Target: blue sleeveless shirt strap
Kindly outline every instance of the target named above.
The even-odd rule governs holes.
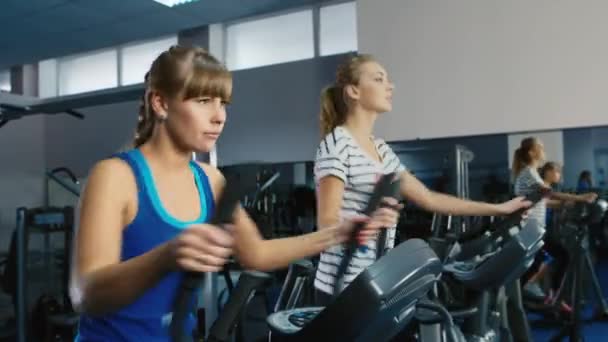
[[[95,341],[125,341],[130,342],[149,341],[170,342],[169,325],[172,315],[174,297],[180,287],[183,274],[179,272],[170,272],[163,276],[156,285],[148,289],[136,300],[119,310],[100,317],[91,317],[85,314],[81,315],[78,331],[77,340],[82,342]],[[187,222],[182,222],[177,227],[172,220],[165,219],[167,215],[158,196],[153,177],[144,157],[138,149],[111,155],[106,159],[117,158],[127,163],[131,169],[136,180],[139,199],[136,218],[122,231],[121,261],[139,256],[176,237]],[[195,165],[190,165],[201,202],[201,214],[196,223],[203,223],[213,210],[213,198],[207,176]],[[194,315],[189,315],[187,331],[192,331],[195,325]],[[196,298],[194,295],[190,304],[193,309],[196,305]]]
[[[213,214],[215,210],[215,201],[213,195],[213,190],[208,177],[201,166],[196,162],[192,161],[191,164],[196,172],[197,178],[197,183],[199,187],[199,191],[201,194],[201,198],[204,193],[204,199],[207,206],[207,211],[205,219],[206,223],[211,219]]]
[[[134,174],[134,177],[136,181],[136,185],[138,190],[138,199],[142,200],[142,197],[146,190],[145,182],[144,181],[140,170],[132,156],[129,152],[122,152],[114,154],[109,158],[118,158],[124,161],[129,165],[131,169]]]

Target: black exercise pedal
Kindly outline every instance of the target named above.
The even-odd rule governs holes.
[[[382,176],[375,186],[374,191],[370,197],[366,207],[363,212],[364,215],[369,216],[381,205],[382,198],[391,196],[394,192],[394,188],[399,186],[399,175],[396,173],[390,173]],[[338,295],[343,288],[345,275],[349,264],[353,257],[356,250],[359,246],[357,240],[358,234],[362,231],[365,226],[365,223],[357,223],[353,229],[351,237],[346,244],[346,249],[340,265],[339,265],[334,288],[334,298]]]
[[[318,309],[320,310],[298,312],[294,313],[289,316],[288,321],[294,325],[299,328],[301,328],[307,324],[318,315],[321,311],[321,309]]]
[[[186,272],[183,279],[174,304],[174,308],[170,328],[172,338],[174,342],[182,342],[191,341],[192,337],[184,331],[184,324],[189,312],[189,303],[195,290],[199,287],[205,273],[195,272]],[[215,209],[215,211],[210,223],[218,225],[232,222],[234,212],[245,193],[239,183],[234,181],[227,182],[221,197]]]

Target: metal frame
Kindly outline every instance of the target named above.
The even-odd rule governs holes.
[[[204,308],[205,312],[205,326],[207,329],[213,325],[218,316],[217,300],[219,296],[218,289],[218,280],[219,276],[218,273],[212,272],[205,272],[202,287],[202,292],[199,298],[202,299],[202,304],[200,301],[198,306]],[[217,168],[217,147],[215,146],[209,153],[201,154],[193,153],[192,160],[205,162]]]
[[[69,252],[72,239],[72,227],[74,223],[74,215],[68,212],[73,209],[72,207],[56,208],[52,208],[50,212],[32,212],[28,209],[20,206],[17,210],[16,241],[16,246],[17,264],[16,271],[17,283],[15,297],[16,295],[16,342],[25,342],[29,341],[28,336],[30,332],[29,321],[29,306],[30,302],[28,299],[29,292],[28,271],[28,256],[29,236],[33,233],[29,231],[33,227],[39,226],[46,229],[48,225],[61,225],[63,230],[54,230],[49,233],[60,232],[65,233],[66,253]],[[62,281],[66,282],[69,281],[69,274],[65,273]]]
[[[458,196],[457,197],[465,199],[470,197],[469,176],[469,164],[473,161],[474,157],[474,153],[470,150],[464,146],[460,145],[456,145],[454,151],[454,178],[456,182],[454,195]]]
[[[28,329],[27,328],[27,306],[26,295],[28,291],[25,268],[26,262],[26,252],[23,247],[26,243],[26,209],[22,207],[17,210],[17,230],[16,234],[17,268],[16,304],[16,325],[17,329],[16,334],[16,342],[26,342]]]
[[[448,150],[422,147],[418,147],[406,149],[396,149],[396,153],[400,154],[408,152],[415,152],[435,150],[444,151],[448,154],[452,180],[450,183],[450,193],[455,196],[464,199],[470,198],[469,171],[469,165],[474,159],[474,153],[465,146],[461,145],[456,145]],[[464,224],[467,220],[462,217],[447,215],[447,222],[446,229],[451,230],[453,226],[457,229],[456,233],[461,233],[463,229],[468,228]],[[443,215],[435,213],[433,217],[431,228],[434,236],[441,233],[439,229],[443,228]]]
[[[5,74],[5,73],[8,74],[8,89],[0,87],[0,92],[9,92],[9,94],[12,90],[11,75],[10,67],[9,69],[4,69],[0,70],[0,75]]]

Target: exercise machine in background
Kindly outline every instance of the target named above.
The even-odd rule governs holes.
[[[45,206],[37,208],[26,208],[22,207],[17,209],[17,224],[12,239],[3,281],[14,285],[9,287],[15,303],[16,330],[16,342],[24,342],[34,338],[41,341],[73,340],[78,320],[78,314],[73,311],[69,295],[69,279],[71,250],[74,231],[74,208],[70,206],[58,207],[49,205],[50,199],[49,182],[55,183],[77,198],[80,194],[79,183],[72,171],[63,167],[46,172],[47,181]],[[42,253],[35,253],[31,250],[34,236],[43,236]],[[51,245],[51,236],[61,236],[62,248],[55,250]],[[57,175],[62,173],[66,174],[71,181],[65,180]],[[31,271],[36,267],[44,272]],[[34,277],[43,277],[37,281],[32,281]],[[57,279],[61,279],[57,288]]]

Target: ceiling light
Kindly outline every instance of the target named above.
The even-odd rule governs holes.
[[[179,5],[181,5],[197,1],[198,0],[153,0],[155,1],[169,7],[173,7]]]

